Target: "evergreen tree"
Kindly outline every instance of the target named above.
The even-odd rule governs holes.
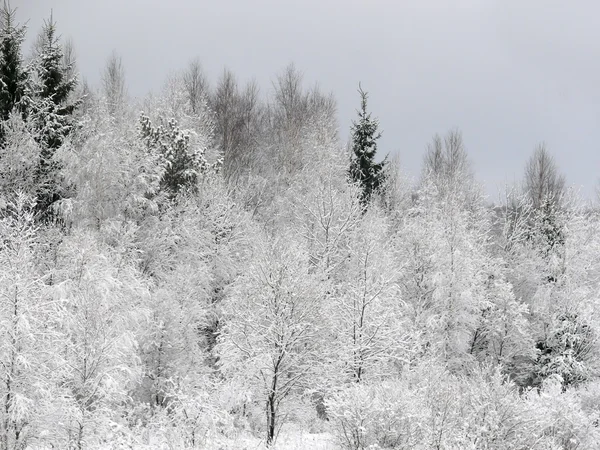
[[[176,119],[166,120],[166,127],[160,126],[154,127],[149,117],[142,112],[140,119],[140,136],[150,150],[158,150],[163,163],[163,172],[160,182],[160,187],[170,198],[174,198],[180,191],[189,188],[194,189],[199,175],[204,173],[210,168],[218,168],[220,161],[213,165],[209,165],[204,156],[206,148],[195,146],[197,139],[193,139],[195,134],[192,130],[181,130]]]
[[[52,18],[45,23],[42,33],[42,46],[36,66],[38,84],[36,88],[38,100],[36,107],[45,120],[41,124],[42,138],[43,142],[48,149],[53,150],[60,146],[72,128],[72,114],[80,101],[70,101],[70,96],[75,89],[78,81],[76,76],[70,76],[74,62],[65,65],[62,47],[56,35],[56,25]]]
[[[36,139],[40,145],[41,149],[36,177],[39,187],[37,209],[43,213],[52,203],[60,198],[59,189],[57,185],[57,175],[58,167],[53,158],[56,149],[60,147],[73,128],[74,124],[73,113],[76,107],[80,104],[80,100],[72,100],[70,95],[74,92],[78,81],[76,76],[71,76],[74,61],[65,64],[62,47],[56,34],[56,25],[51,15],[49,21],[45,22],[41,35],[41,48],[35,62],[36,82],[33,88],[35,99],[32,103],[30,110],[31,118],[38,133]]]
[[[350,173],[351,178],[361,186],[362,190],[361,201],[364,206],[369,203],[373,193],[376,193],[383,184],[384,174],[383,170],[387,162],[387,156],[382,162],[378,163],[374,162],[377,149],[377,145],[376,141],[381,137],[381,133],[378,131],[379,123],[377,119],[371,118],[371,114],[367,112],[367,105],[368,93],[363,91],[359,84],[359,93],[361,97],[361,108],[358,112],[359,116],[358,122],[354,122],[351,129],[352,135],[352,149]]]
[[[11,9],[9,5],[5,2],[0,12],[0,120],[4,121],[8,119],[9,115],[15,106],[17,106],[25,93],[28,76],[28,71],[24,66],[21,51],[21,46],[25,38],[26,27],[17,25],[15,19],[16,9]],[[4,136],[5,132],[2,125],[0,127],[0,146],[4,141]]]

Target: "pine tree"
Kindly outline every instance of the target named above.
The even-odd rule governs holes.
[[[28,76],[28,71],[24,66],[21,51],[21,46],[25,38],[26,27],[17,25],[15,19],[16,9],[11,9],[9,5],[5,2],[0,12],[0,120],[4,121],[8,119],[9,115],[15,106],[17,106],[25,93]],[[0,144],[4,143],[4,129],[0,125]]]
[[[160,183],[161,189],[173,198],[182,190],[189,188],[193,189],[200,174],[204,173],[210,168],[218,168],[220,161],[213,165],[208,165],[204,155],[206,148],[194,148],[195,139],[193,139],[194,132],[190,130],[181,130],[176,119],[170,119],[166,121],[166,127],[160,126],[154,127],[149,117],[142,112],[140,118],[140,135],[149,149],[158,150],[163,160],[164,170]]]
[[[383,184],[384,172],[383,170],[387,162],[387,156],[382,162],[378,163],[374,162],[377,149],[377,141],[381,136],[381,132],[378,131],[379,123],[377,119],[372,119],[371,114],[367,112],[367,105],[368,93],[363,91],[359,84],[359,93],[361,97],[361,108],[358,112],[359,116],[358,122],[354,122],[351,129],[352,135],[352,149],[350,173],[352,180],[360,184],[362,189],[361,202],[365,207],[368,204],[373,194],[377,192]]]

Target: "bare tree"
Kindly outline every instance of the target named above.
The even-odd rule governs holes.
[[[96,95],[94,91],[90,86],[86,78],[82,78],[80,85],[80,94],[82,103],[79,109],[80,112],[84,113],[90,110],[96,103]]]
[[[273,83],[274,93],[273,112],[276,125],[287,131],[297,131],[312,118],[334,120],[337,109],[335,98],[331,93],[327,94],[322,93],[317,84],[307,91],[303,90],[303,73],[296,68],[294,64],[290,64],[278,75]]]
[[[237,126],[236,130],[240,143],[237,155],[238,159],[237,170],[241,167],[249,167],[256,156],[256,152],[260,134],[263,128],[262,119],[264,109],[259,97],[260,91],[255,79],[246,84],[245,88],[240,94],[237,113]]]
[[[215,113],[216,121],[216,134],[217,144],[220,148],[223,155],[223,172],[226,179],[237,178],[245,170],[252,166],[252,162],[256,157],[256,151],[263,126],[261,117],[263,109],[259,96],[259,88],[255,81],[249,81],[241,91],[234,74],[230,71],[225,69],[217,84],[216,89],[210,100],[210,105]]]
[[[335,121],[335,117],[337,112],[337,104],[333,93],[325,94],[321,91],[318,85],[316,85],[307,93],[306,99],[308,112],[314,117],[328,119]]]
[[[473,179],[470,164],[467,153],[464,148],[464,144],[462,134],[459,130],[451,130],[443,139],[438,135],[434,136],[432,142],[428,144],[423,167],[423,177],[432,177],[439,189],[443,188],[453,190],[467,183]]]
[[[292,127],[296,129],[305,114],[307,107],[306,97],[302,88],[303,75],[293,64],[289,64],[282,74],[278,75],[274,85],[275,112],[276,120],[288,130]]]
[[[525,192],[529,197],[534,208],[540,208],[546,201],[550,201],[554,204],[559,203],[564,192],[565,184],[565,179],[563,175],[558,172],[554,159],[547,150],[545,144],[539,144],[527,163],[525,170],[524,185]]]
[[[102,82],[106,99],[110,113],[113,114],[121,107],[126,97],[125,76],[125,70],[120,56],[114,50],[108,59],[108,60],[102,75]]]
[[[429,173],[440,174],[444,171],[444,156],[443,143],[441,137],[437,133],[433,138],[431,143],[427,144],[426,153],[424,159],[423,170],[425,176]]]
[[[241,95],[241,109],[240,114],[243,120],[247,132],[250,133],[251,130],[248,128],[252,125],[254,113],[258,111],[260,105],[259,96],[260,91],[256,81],[253,80],[248,82],[244,90]]]
[[[189,65],[183,76],[183,81],[186,93],[193,113],[196,114],[200,109],[203,100],[207,94],[208,86],[208,82],[198,59],[194,59]]]
[[[211,99],[211,105],[216,117],[216,134],[219,146],[223,154],[224,166],[224,172],[227,177],[230,173],[236,157],[237,149],[237,143],[235,137],[235,131],[237,119],[237,112],[239,100],[239,94],[236,77],[229,69],[225,69],[218,81],[216,89]]]
[[[397,220],[402,220],[404,213],[411,204],[413,192],[409,184],[409,180],[402,168],[399,155],[397,154],[389,160],[384,169],[385,173],[383,187],[381,190],[380,200],[383,208],[389,215]]]
[[[468,156],[464,148],[462,133],[458,130],[453,130],[448,133],[444,141],[446,150],[446,173],[449,178],[453,178],[459,176],[464,175],[468,172],[469,168]]]
[[[327,134],[334,134],[329,131],[335,129],[335,117],[336,105],[332,96],[323,94],[316,85],[312,90],[307,91],[303,90],[303,74],[291,63],[273,80],[273,96],[268,105],[269,132],[268,136],[271,153],[269,157],[277,171],[290,174],[302,169],[304,157],[302,147],[302,143],[311,128],[313,133],[319,128]]]
[[[63,69],[67,79],[72,79],[77,76],[76,53],[73,41],[70,37],[64,42],[63,47]]]

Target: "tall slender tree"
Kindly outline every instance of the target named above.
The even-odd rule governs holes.
[[[565,190],[565,179],[564,175],[560,174],[554,159],[547,149],[544,143],[540,143],[528,161],[525,169],[524,182],[524,190],[535,209],[543,208],[545,204],[549,202],[555,205],[560,204],[561,198],[564,194]]]
[[[36,79],[33,87],[34,99],[29,110],[37,132],[36,140],[40,143],[40,154],[36,177],[38,185],[37,208],[42,214],[46,214],[48,207],[62,196],[59,191],[57,172],[58,168],[57,163],[54,159],[54,153],[63,143],[65,139],[71,132],[74,126],[73,112],[81,100],[72,100],[71,95],[78,83],[77,77],[69,74],[73,70],[74,60],[65,65],[63,49],[56,32],[56,25],[52,16],[45,23],[41,33],[39,53],[35,62]]]
[[[28,78],[28,72],[23,62],[21,51],[21,46],[25,38],[26,28],[16,23],[16,9],[11,8],[8,3],[4,2],[2,9],[0,9],[0,120],[7,120],[12,110],[21,100],[26,90],[26,86]],[[0,126],[0,145],[4,140],[5,130]]]
[[[125,69],[121,58],[114,50],[108,59],[102,75],[102,81],[103,89],[109,111],[112,116],[116,115],[122,108],[127,96],[127,91],[125,83]]]
[[[382,161],[376,164],[375,159],[377,148],[377,141],[381,136],[381,132],[378,131],[379,125],[379,121],[371,117],[371,113],[367,112],[367,107],[368,93],[363,90],[359,83],[359,92],[361,99],[361,107],[358,112],[359,118],[358,122],[354,122],[351,129],[352,135],[352,150],[350,171],[350,175],[353,181],[359,183],[362,189],[361,201],[364,207],[368,204],[373,194],[379,190],[383,183],[384,173],[383,169],[387,162],[387,157]]]
[[[40,102],[40,109],[53,120],[46,120],[42,128],[42,141],[50,151],[59,147],[72,128],[71,117],[79,102],[69,102],[69,97],[78,84],[77,76],[71,73],[74,65],[73,60],[65,64],[63,50],[56,33],[56,24],[52,17],[45,23],[42,32],[42,45],[36,66],[38,81],[37,92]]]
[[[567,232],[565,228],[566,220],[569,214],[566,208],[565,196],[566,192],[564,175],[560,174],[553,157],[546,149],[544,144],[540,144],[527,162],[524,179],[524,193],[528,197],[533,209],[533,219],[531,225],[530,238],[547,262],[554,258],[562,258],[563,249]],[[556,282],[556,274],[548,276],[548,282]]]

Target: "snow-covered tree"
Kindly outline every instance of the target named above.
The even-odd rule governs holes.
[[[596,327],[594,318],[598,313],[596,300],[598,268],[598,216],[574,199],[563,198],[563,206],[556,217],[562,231],[560,242],[552,246],[545,245],[540,255],[538,246],[534,243],[530,244],[536,251],[540,265],[535,290],[530,300],[538,348],[541,352],[535,369],[542,379],[552,374],[561,375],[565,386],[581,383],[595,377],[599,370],[596,362],[599,349],[598,344],[599,331]],[[544,243],[548,242],[544,227],[542,229]]]
[[[376,193],[383,184],[383,178],[385,173],[384,168],[388,159],[385,159],[378,163],[375,160],[377,149],[377,141],[382,134],[378,131],[379,125],[378,119],[371,119],[371,113],[367,112],[367,104],[368,94],[359,86],[359,92],[361,100],[361,106],[358,112],[359,117],[357,122],[353,122],[351,131],[352,149],[350,171],[350,175],[353,181],[359,183],[362,189],[362,193],[361,200],[364,206],[370,201],[372,195]]]
[[[253,263],[232,289],[229,297],[223,307],[225,312],[223,328],[219,337],[218,352],[221,371],[227,376],[240,379],[240,383],[247,386],[253,398],[263,406],[266,417],[266,440],[268,445],[274,442],[282,421],[282,410],[286,401],[295,396],[301,395],[309,386],[311,376],[318,367],[319,349],[316,338],[321,328],[320,308],[323,298],[318,279],[309,273],[308,256],[303,248],[286,235],[268,241],[263,239],[257,247]]]
[[[544,204],[550,202],[556,205],[560,204],[561,198],[565,192],[565,177],[559,173],[554,159],[547,150],[545,144],[541,143],[536,149],[528,161],[525,169],[524,182],[524,191],[531,201],[534,208],[542,208]]]
[[[208,82],[198,59],[193,59],[186,70],[183,74],[183,82],[192,114],[198,114],[204,106],[208,95]]]
[[[506,281],[498,268],[489,265],[488,272],[488,280],[484,286],[484,299],[481,306],[480,316],[475,330],[472,336],[468,352],[480,359],[487,360],[499,365],[508,372],[523,358],[534,358],[536,354],[530,327],[528,320],[529,310],[527,305],[515,298],[511,284]]]
[[[66,441],[66,447],[86,448],[111,442],[111,437],[124,423],[124,413],[121,409],[129,400],[129,394],[141,379],[141,364],[137,354],[139,328],[146,315],[148,290],[128,256],[122,254],[97,240],[94,232],[78,231],[65,239],[58,250],[53,289],[55,298],[64,305],[59,324],[62,338],[57,350],[62,363],[54,376],[61,390],[57,398],[62,410],[61,428],[58,436]]]
[[[141,222],[145,216],[157,211],[156,197],[159,192],[162,173],[161,156],[156,152],[149,152],[147,148],[139,139],[139,131],[134,120],[126,121],[118,126],[113,123],[109,112],[99,103],[82,120],[79,128],[68,144],[61,147],[55,155],[60,164],[63,177],[69,181],[69,195],[57,202],[57,208],[64,223],[101,229],[107,225],[127,226]]]
[[[2,342],[0,353],[0,447],[4,450],[24,448],[37,442],[51,421],[44,423],[51,413],[47,407],[53,393],[51,373],[56,363],[55,347],[59,341],[55,328],[59,322],[57,316],[60,309],[45,290],[43,274],[39,273],[36,258],[38,245],[37,228],[34,222],[33,202],[21,194],[0,205],[0,234],[2,238],[0,245],[0,338]]]
[[[106,65],[102,74],[102,84],[103,92],[109,113],[113,116],[117,115],[122,110],[127,95],[124,64],[123,66],[121,57],[114,50],[107,60]]]
[[[199,177],[212,167],[218,167],[219,161],[213,166],[208,164],[205,157],[206,148],[202,139],[195,139],[197,134],[189,130],[181,130],[175,119],[167,120],[165,127],[161,126],[155,127],[151,124],[150,118],[142,113],[140,117],[140,136],[150,150],[157,151],[162,160],[161,164],[163,172],[160,183],[161,189],[165,191],[169,197],[175,197],[180,190],[194,189]]]
[[[26,26],[20,26],[16,21],[16,9],[11,8],[5,1],[0,11],[0,121],[4,121],[8,119],[9,115],[22,99],[26,92],[29,75],[27,68],[25,66],[21,52],[21,46],[25,38]],[[0,144],[4,143],[4,127],[0,125]]]
[[[331,347],[334,370],[344,375],[339,381],[361,381],[382,379],[396,371],[398,366],[402,365],[409,350],[406,344],[406,336],[403,313],[403,303],[398,285],[401,268],[395,264],[390,243],[390,235],[385,220],[380,217],[381,213],[373,208],[351,232],[347,244],[347,260],[344,264],[344,276],[333,287],[326,309],[333,339]]]
[[[4,142],[0,151],[0,197],[11,196],[18,191],[32,198],[36,195],[37,188],[36,171],[39,163],[40,147],[35,137],[36,133],[30,122],[23,120],[20,114],[13,112],[8,120],[4,121],[1,126],[4,134]]]
[[[42,45],[34,65],[37,76],[35,90],[36,95],[43,104],[35,107],[40,110],[36,114],[43,114],[43,122],[41,116],[38,120],[44,123],[41,129],[42,133],[41,142],[48,151],[54,150],[60,146],[73,127],[72,118],[73,112],[79,102],[72,102],[70,97],[78,83],[77,75],[73,73],[74,60],[65,65],[63,48],[57,35],[56,24],[51,17],[44,25],[42,32]],[[43,155],[42,160],[49,159],[52,155]]]
[[[418,345],[423,352],[435,354],[455,363],[462,364],[461,360],[467,355],[485,300],[485,288],[488,277],[486,270],[488,263],[486,252],[488,244],[488,213],[481,204],[467,209],[464,191],[447,188],[438,189],[436,179],[428,178],[417,194],[418,200],[407,213],[407,217],[397,236],[402,257],[398,260],[405,264],[402,286],[402,298],[408,303],[412,322],[421,336]]]
[[[423,164],[421,183],[434,183],[440,197],[449,196],[456,199],[457,195],[462,197],[462,201],[467,208],[478,206],[481,202],[481,189],[475,181],[468,155],[465,149],[462,133],[458,130],[450,130],[443,139],[438,135],[434,136],[432,142],[428,145]]]
[[[346,159],[339,148],[335,148],[336,142],[314,142],[312,159],[308,161],[305,167],[296,177],[286,195],[287,202],[283,203],[281,217],[286,217],[291,224],[306,240],[311,263],[325,274],[329,278],[336,278],[344,268],[344,262],[347,256],[347,246],[353,230],[361,219],[360,190],[358,186],[347,183],[346,174]]]
[[[37,78],[35,89],[36,99],[32,105],[31,112],[31,119],[35,124],[38,131],[36,136],[40,144],[41,150],[36,175],[38,186],[37,205],[38,211],[45,215],[47,208],[62,197],[61,186],[59,174],[60,168],[58,162],[54,156],[56,149],[60,147],[76,125],[73,114],[80,101],[71,99],[78,82],[77,78],[67,78],[72,68],[63,66],[62,47],[57,38],[55,24],[51,19],[45,25],[43,31],[43,45],[36,64]]]

